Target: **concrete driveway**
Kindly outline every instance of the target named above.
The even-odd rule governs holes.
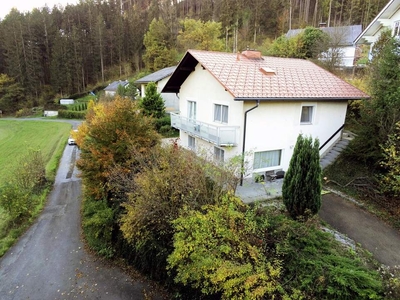
[[[78,154],[77,146],[66,146],[60,165],[53,190],[50,195],[46,207],[36,222],[8,252],[0,261],[0,300],[6,300],[11,299],[16,300],[29,299],[33,300],[60,299],[163,299],[157,292],[153,297],[147,298],[144,293],[151,294],[154,290],[150,283],[132,279],[119,269],[106,263],[85,251],[80,235],[81,180],[77,176],[77,171],[75,167],[75,160]]]

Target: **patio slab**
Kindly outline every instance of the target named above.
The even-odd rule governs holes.
[[[244,179],[242,186],[239,185],[237,186],[235,195],[241,199],[245,203],[249,203],[271,199],[277,198],[282,196],[282,189],[283,179],[276,179],[272,181],[269,181],[257,183],[251,178],[249,179]]]

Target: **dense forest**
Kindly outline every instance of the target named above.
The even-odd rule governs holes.
[[[0,23],[0,74],[4,74],[0,83],[0,99],[5,93],[4,82],[13,87],[14,107],[18,108],[18,101],[34,106],[43,105],[56,96],[64,97],[87,91],[110,80],[129,77],[136,72],[146,69],[143,59],[146,49],[144,45],[144,37],[153,19],[162,20],[166,26],[166,47],[176,47],[177,59],[186,49],[178,49],[177,38],[181,25],[179,21],[188,18],[221,23],[221,37],[225,42],[225,51],[230,52],[240,50],[248,46],[256,48],[267,39],[272,40],[291,29],[308,26],[317,26],[321,21],[330,26],[361,24],[365,27],[387,2],[385,0],[197,0],[82,0],[77,4],[64,7],[42,7],[27,13],[22,13],[15,9],[11,10]]]

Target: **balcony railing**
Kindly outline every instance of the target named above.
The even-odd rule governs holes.
[[[202,122],[192,119],[187,118],[171,112],[171,126],[178,129],[186,132],[191,135],[195,136],[212,143],[218,146],[236,146],[238,140],[239,126],[218,126]]]

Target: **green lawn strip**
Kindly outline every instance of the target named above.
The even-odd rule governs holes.
[[[20,158],[26,156],[30,149],[41,150],[46,166],[47,171],[54,170],[54,164],[58,163],[59,157],[63,150],[71,128],[70,124],[58,122],[26,121],[0,120],[0,186],[4,184],[12,173],[13,167],[19,162]]]
[[[55,122],[0,120],[0,187],[8,182],[21,158],[26,156],[30,149],[41,150],[46,166],[46,176],[49,181],[49,186],[38,195],[34,195],[32,199],[36,204],[31,217],[22,224],[15,225],[4,210],[0,207],[0,257],[12,246],[21,234],[23,234],[41,211],[46,201],[47,196],[51,188],[50,186],[54,179],[58,164],[63,152],[71,129],[71,125],[67,123]]]

